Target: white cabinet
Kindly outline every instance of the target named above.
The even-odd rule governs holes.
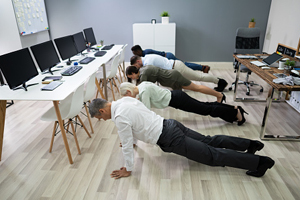
[[[171,52],[172,53],[176,55],[175,52],[176,27],[176,23],[162,24],[138,23],[135,23],[134,25],[133,23],[133,45],[139,45],[144,49],[153,49],[159,51]]]

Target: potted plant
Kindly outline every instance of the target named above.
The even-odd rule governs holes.
[[[169,12],[164,11],[161,15],[162,19],[162,24],[168,24],[169,22],[169,17],[170,17],[168,13]]]
[[[284,70],[286,74],[290,74],[290,73],[293,68],[295,64],[295,61],[286,60],[285,65],[285,66]]]
[[[252,18],[249,23],[249,27],[248,25],[249,28],[254,28],[256,23],[255,20],[255,18]]]

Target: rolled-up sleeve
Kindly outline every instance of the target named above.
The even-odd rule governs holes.
[[[125,118],[120,116],[116,118],[116,124],[118,131],[119,137],[121,141],[122,145],[122,150],[125,162],[125,166],[128,172],[129,171],[133,171],[134,167],[134,160],[133,141],[132,126],[130,122]]]
[[[151,99],[149,98],[151,98],[148,89],[146,92],[145,90],[142,94],[141,96],[140,94],[140,99],[145,106],[149,109],[151,109]]]

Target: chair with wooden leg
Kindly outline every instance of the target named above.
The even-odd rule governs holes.
[[[119,63],[120,53],[118,53],[112,60],[110,67],[107,67],[107,71],[106,72],[107,76],[106,79],[110,84],[110,88],[112,92],[113,99],[115,102],[115,97],[113,89],[114,86],[118,92],[119,93],[120,93],[116,83],[115,80],[116,77],[118,80],[118,77],[116,76],[118,71],[118,67]],[[98,88],[98,92],[96,93],[100,92],[101,94],[101,90],[99,88],[101,88],[101,84],[103,81],[103,72],[100,70],[98,70],[96,74],[97,79],[96,84],[97,88]]]
[[[83,100],[84,88],[84,84],[83,84],[80,86],[64,100],[60,102],[59,107],[59,108],[61,115],[63,121],[68,120],[64,125],[65,127],[67,126],[71,126],[73,136],[77,147],[78,153],[78,154],[82,154],[81,153],[76,133],[74,126],[74,118],[79,120],[82,126],[86,132],[89,138],[91,136],[82,121],[78,114],[79,114],[82,108]],[[58,125],[56,113],[54,107],[52,107],[42,115],[41,120],[46,121],[55,121],[54,126],[49,152],[52,152],[53,142],[54,142],[54,138],[56,134],[57,125]]]
[[[126,79],[125,68],[125,50],[127,46],[127,44],[125,44],[119,52],[120,52],[119,67],[118,66],[119,70],[119,74],[122,82],[123,82],[122,80],[122,76],[121,72],[122,72],[124,77],[124,81],[126,81],[127,77]]]
[[[94,132],[91,120],[88,109],[87,102],[91,103],[90,102],[90,100],[94,97],[96,88],[95,79],[96,75],[96,71],[94,74],[92,74],[86,82],[85,84],[84,97],[84,103],[83,103],[85,108],[87,117],[90,125],[91,131],[91,133],[95,133]],[[102,92],[103,98],[104,96]]]

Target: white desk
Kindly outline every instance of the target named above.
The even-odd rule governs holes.
[[[27,84],[34,83],[40,83],[33,86],[28,87],[28,92],[22,89],[13,91],[14,90],[10,90],[8,86],[1,86],[0,89],[0,161],[1,161],[3,141],[4,130],[5,120],[6,104],[7,100],[13,100],[36,101],[53,101],[62,135],[69,160],[70,164],[74,163],[73,162],[65,132],[61,116],[58,105],[59,101],[63,100],[81,85],[91,75],[98,70],[101,65],[103,68],[103,72],[105,88],[105,96],[107,100],[106,75],[105,64],[116,55],[123,45],[115,45],[112,49],[107,51],[105,55],[101,57],[96,57],[96,59],[89,63],[85,65],[80,65],[84,67],[80,71],[75,74],[71,76],[63,76],[64,83],[53,91],[41,91],[41,89],[44,85],[41,83],[43,78],[51,74],[38,75],[31,80],[27,82]],[[90,52],[87,56],[92,57],[95,52]],[[60,75],[60,71],[56,71],[53,75]],[[84,57],[80,57],[79,60],[80,60]],[[61,65],[65,65],[63,62]]]

